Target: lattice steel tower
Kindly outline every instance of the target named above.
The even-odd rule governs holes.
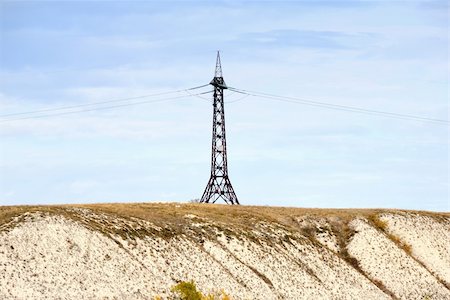
[[[214,86],[213,103],[213,120],[212,143],[211,176],[200,201],[202,203],[215,203],[217,200],[222,199],[228,204],[240,204],[232,186],[228,176],[227,163],[226,135],[225,128],[224,99],[224,91],[227,87],[222,76],[221,62],[219,53],[218,51],[216,62],[215,75],[210,84]]]

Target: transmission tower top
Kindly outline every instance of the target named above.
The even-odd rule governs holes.
[[[216,64],[215,73],[215,77],[223,77],[222,74],[221,62],[220,57],[220,53],[218,50],[217,52]]]
[[[227,89],[227,87],[223,79],[221,63],[220,57],[220,53],[221,52],[217,51],[216,65],[215,70],[215,75],[213,79],[210,83],[212,85],[216,87],[219,87],[223,89]]]

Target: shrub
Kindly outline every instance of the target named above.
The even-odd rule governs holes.
[[[204,297],[201,292],[198,291],[196,286],[194,282],[190,281],[191,282],[181,282],[177,284],[171,288],[171,291],[178,294],[180,296],[181,300],[202,300]]]
[[[205,295],[199,291],[197,289],[196,285],[193,280],[188,282],[181,282],[172,287],[171,291],[175,293],[179,296],[181,300],[231,300],[230,296],[229,296],[222,290],[218,293]],[[160,298],[156,300],[161,300]]]

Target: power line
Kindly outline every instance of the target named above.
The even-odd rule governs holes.
[[[330,109],[374,115],[383,116],[393,118],[408,120],[413,120],[418,121],[429,122],[442,125],[449,125],[450,123],[448,120],[437,119],[406,114],[375,110],[364,108],[352,106],[336,104],[305,99],[294,97],[283,96],[252,91],[230,87],[228,87],[229,89],[246,95],[280,101],[313,106],[326,108]]]
[[[20,115],[34,114],[38,113],[55,111],[64,110],[83,107],[92,106],[103,104],[121,102],[132,100],[145,98],[165,95],[178,93],[180,92],[184,92],[201,88],[208,86],[210,84],[203,85],[194,87],[187,89],[182,89],[173,91],[161,92],[163,93],[149,94],[140,96],[124,98],[109,100],[82,104],[67,106],[63,106],[55,108],[51,108],[38,110],[23,112],[13,113],[0,115],[0,118],[2,118]]]
[[[73,114],[92,111],[112,109],[116,108],[129,106],[141,104],[154,103],[168,101],[183,98],[190,97],[186,95],[182,95],[178,96],[161,99],[153,100],[142,101],[130,103],[114,105],[110,106],[96,107],[95,108],[79,110],[64,112],[48,114],[33,116],[24,117],[1,120],[0,119],[0,123],[12,121],[31,119],[43,118],[64,115]],[[194,94],[191,96],[201,95],[211,93],[211,91],[203,92],[202,93]]]
[[[196,94],[193,94],[188,91],[190,90],[185,90],[186,93],[191,96],[196,97],[203,100],[208,102],[210,103],[213,101],[209,99]]]
[[[245,99],[251,95],[245,94],[243,96],[236,99],[231,100],[227,101],[226,101],[223,103],[229,104],[239,102]]]
[[[149,103],[168,101],[186,97],[185,95],[154,100],[143,101],[107,106],[103,106],[86,109],[71,111],[15,118],[6,118],[8,117],[44,113],[72,109],[127,101],[145,98],[154,97],[178,93],[185,92],[190,96],[200,98],[209,102],[212,101],[200,96],[212,92],[210,91],[199,93],[191,93],[190,91],[208,86],[209,84],[202,85],[190,88],[145,95],[90,103],[52,108],[23,112],[6,114],[0,115],[0,123],[4,122],[38,118],[42,118],[63,115],[100,110],[110,109],[135,105]],[[352,106],[336,104],[301,98],[277,95],[254,91],[245,90],[232,87],[228,87],[230,91],[244,95],[244,97],[226,102],[229,103],[239,102],[249,96],[252,96],[272,100],[312,106],[336,110],[382,116],[399,119],[420,121],[443,125],[449,125],[450,121],[418,116],[407,114],[388,112]]]

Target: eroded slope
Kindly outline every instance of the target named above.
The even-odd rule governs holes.
[[[450,222],[449,214],[377,210],[319,210],[307,209],[184,204],[107,204],[78,206],[0,207],[0,299],[150,299],[157,294],[170,299],[170,287],[179,281],[194,280],[202,291],[206,292],[223,289],[235,299],[450,299],[449,282],[450,256],[448,251]]]

